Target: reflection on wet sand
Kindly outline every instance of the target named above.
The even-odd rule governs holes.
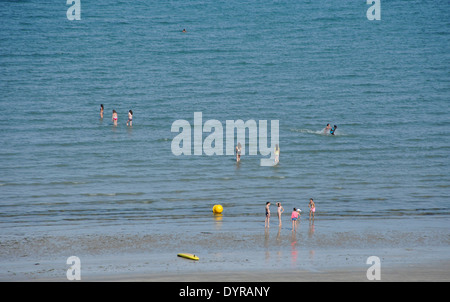
[[[286,232],[286,228],[279,226],[276,234],[275,241],[270,241],[270,229],[266,227],[264,234],[264,242],[265,254],[264,258],[267,265],[271,259],[271,254],[272,248],[276,247],[276,251],[275,251],[277,262],[282,261],[283,250],[287,247],[287,243],[290,244],[290,253],[291,267],[293,268],[297,267],[302,264],[300,253],[302,247],[306,247],[307,244],[304,241],[305,238],[301,228],[299,223],[300,228],[296,231],[290,230],[290,234],[287,236]],[[314,221],[310,221],[308,225],[307,236],[308,240],[313,239],[315,231]],[[315,250],[310,248],[307,256],[305,251],[305,258],[308,257],[311,262],[314,260]],[[303,231],[307,231],[304,228]]]

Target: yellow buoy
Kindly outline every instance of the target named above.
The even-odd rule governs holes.
[[[218,205],[214,205],[213,208],[213,213],[218,214],[222,213],[223,209],[223,208],[220,204]]]

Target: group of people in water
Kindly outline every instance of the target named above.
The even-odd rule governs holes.
[[[334,125],[332,128],[329,123],[328,123],[324,129],[324,133],[327,134],[335,135],[336,129],[337,129],[337,125]],[[240,163],[241,155],[242,146],[240,142],[239,141],[235,148],[236,160],[236,162]],[[275,165],[279,163],[279,161],[280,149],[278,144],[276,144],[275,147],[275,153],[274,151],[275,157],[274,159]]]
[[[301,210],[294,207],[291,214],[292,226],[292,231],[296,231],[298,223],[300,220]],[[271,203],[267,201],[265,209],[265,228],[269,228],[270,216],[270,207]],[[309,217],[310,221],[314,220],[315,210],[315,203],[311,197],[308,206],[310,210],[309,213]],[[284,212],[284,208],[282,207],[280,202],[277,202],[277,214],[280,228],[282,224],[281,215]],[[236,157],[236,161],[240,162],[242,146],[239,141],[235,148]],[[329,133],[334,136],[337,126],[331,127],[329,122],[324,130],[324,133]],[[275,146],[275,164],[279,163],[280,148],[277,143]],[[116,110],[112,110],[112,121],[115,127],[117,125],[118,119],[118,115]],[[128,126],[132,126],[133,113],[131,109],[128,112],[128,119],[126,125]],[[104,115],[104,106],[102,103],[100,106],[100,118],[103,119]]]
[[[292,226],[292,230],[293,232],[297,230],[297,226],[300,220],[301,210],[298,208],[294,207],[292,212],[291,214]],[[310,221],[314,221],[315,211],[316,210],[315,205],[313,198],[310,198],[310,200],[308,206],[310,211],[309,212],[309,217]],[[267,201],[265,208],[265,228],[269,228],[270,218],[270,207],[271,203]],[[284,211],[284,208],[282,207],[280,202],[276,202],[277,208],[277,213],[279,224],[280,229],[282,224],[281,216]]]
[[[116,126],[117,126],[118,119],[118,115],[116,111],[117,110],[112,110],[112,121],[115,127]],[[128,119],[126,125],[128,126],[132,126],[133,113],[132,110],[129,110],[128,115]],[[104,107],[102,103],[100,106],[100,118],[103,119],[104,111]]]
[[[324,131],[325,134],[329,134],[328,133],[332,135],[335,135],[335,132],[337,128],[337,125],[334,125],[334,127],[331,127],[329,123],[328,123],[325,128]]]
[[[235,148],[236,157],[236,161],[239,163],[240,161],[242,146],[239,141]],[[274,161],[275,165],[279,163],[279,161],[280,149],[278,144],[276,144],[275,147],[275,153],[274,151],[275,156]]]

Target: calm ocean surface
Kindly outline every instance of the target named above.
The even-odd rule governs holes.
[[[272,212],[276,212],[275,202],[282,201],[287,225],[292,207],[300,207],[306,214],[309,197],[315,198],[318,221],[398,218],[398,228],[431,218],[447,229],[450,221],[450,5],[440,1],[382,1],[381,21],[368,21],[366,1],[199,1],[81,1],[81,21],[68,21],[66,1],[0,1],[0,226],[2,235],[91,232],[173,230],[178,227],[203,229],[212,219],[211,207],[218,202],[225,207],[221,222],[226,230],[264,228],[264,203],[272,202]],[[280,164],[275,167],[260,167],[261,155],[244,155],[240,164],[236,164],[234,156],[175,156],[171,150],[173,121],[183,119],[193,124],[194,112],[202,112],[204,121],[217,118],[224,126],[227,120],[280,120]],[[336,137],[320,133],[327,123],[339,125]],[[133,128],[126,126],[128,109],[134,111]],[[111,115],[113,108],[118,112],[118,127],[112,126]],[[105,105],[105,118],[99,119],[100,103]]]

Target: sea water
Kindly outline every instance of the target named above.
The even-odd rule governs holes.
[[[81,1],[81,20],[68,21],[66,1],[1,1],[0,9],[0,233],[3,237],[87,233],[175,233],[179,230],[212,231],[219,223],[222,230],[241,232],[264,230],[264,204],[272,202],[272,225],[277,225],[275,201],[283,203],[286,228],[293,206],[302,209],[302,219],[307,218],[309,198],[316,202],[316,225],[347,230],[355,220],[381,225],[386,218],[390,228],[406,229],[421,222],[425,226],[431,222],[446,233],[449,224],[450,144],[449,134],[450,84],[450,7],[441,1],[381,1],[381,20],[368,21],[366,1],[199,1]],[[279,120],[280,164],[273,167],[260,166],[261,155],[243,154],[238,165],[234,156],[174,155],[170,144],[177,133],[170,132],[172,123],[180,118],[193,124],[194,112],[201,112],[204,120],[218,120],[224,125],[227,120]],[[323,133],[326,123],[339,126],[334,136]],[[214,216],[211,209],[216,203],[225,207],[222,216]],[[130,108],[134,112],[132,128],[125,125]],[[113,108],[118,112],[118,126],[113,126],[111,116]],[[104,119],[99,117],[100,103],[105,107]]]

